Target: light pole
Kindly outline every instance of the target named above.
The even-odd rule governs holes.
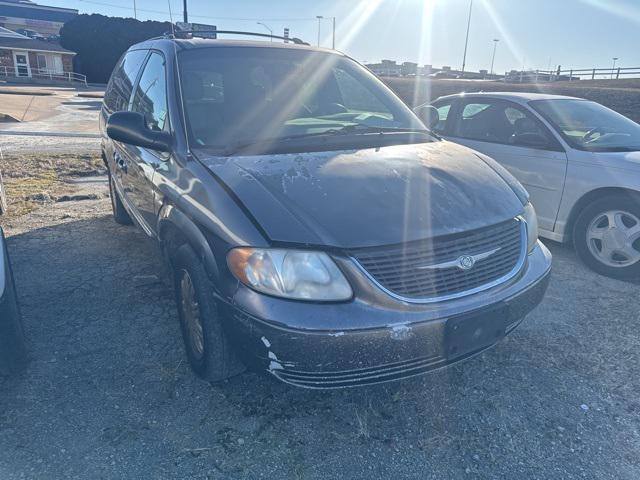
[[[336,16],[332,17],[332,49],[335,50],[335,45],[336,21]]]
[[[461,77],[465,76],[464,75],[466,63],[466,59],[468,43],[472,13],[473,4],[473,0],[470,0],[469,12],[465,43],[464,54],[463,53],[462,73]]]
[[[267,29],[270,33],[270,35],[273,35],[273,30],[268,26],[264,23],[262,22],[257,22],[258,25],[261,25]],[[273,38],[271,38],[270,41],[273,42]]]
[[[619,61],[619,57],[613,57],[613,64],[612,68],[611,77],[609,78],[613,79],[614,72],[615,70],[615,66],[618,59]]]
[[[183,0],[183,17],[184,23],[188,23],[188,19],[187,4],[187,0]]]
[[[492,76],[494,73],[494,64],[496,53],[497,45],[500,40],[498,39],[493,39],[494,45],[492,59],[491,64],[490,75]]]
[[[316,16],[316,17],[318,20],[318,39],[317,43],[318,47],[320,46],[321,30],[321,20],[325,17],[321,16]]]

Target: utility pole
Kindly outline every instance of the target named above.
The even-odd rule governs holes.
[[[136,0],[133,0],[134,17],[136,20],[137,18],[137,11]]]
[[[494,64],[496,53],[497,45],[500,40],[498,39],[493,39],[494,45],[492,58],[490,71],[490,75],[493,75],[494,73]]]
[[[183,19],[184,23],[188,23],[188,17],[187,4],[187,0],[183,0]]]
[[[613,78],[615,67],[617,60],[619,60],[619,57],[613,57],[613,64],[612,68],[611,77],[609,78],[613,79]]]
[[[469,11],[467,28],[466,35],[464,52],[463,59],[461,77],[464,77],[465,68],[466,64],[466,59],[468,43],[472,13],[473,4],[473,0],[470,0],[470,4]]]
[[[336,24],[336,16],[332,17],[332,49],[335,50],[335,42]]]
[[[318,38],[317,44],[318,48],[320,46],[321,34],[321,20],[325,17],[321,16],[316,16],[316,17],[318,20]]]

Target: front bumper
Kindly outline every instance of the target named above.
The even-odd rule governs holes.
[[[495,344],[514,329],[529,312],[542,300],[549,281],[551,255],[540,242],[531,254],[521,274],[509,283],[463,299],[428,305],[411,305],[396,301],[382,305],[356,299],[352,303],[337,305],[307,304],[257,296],[254,292],[240,292],[227,307],[225,328],[246,362],[254,368],[266,370],[280,380],[299,387],[322,389],[347,387],[377,383],[413,376],[465,359]],[[308,328],[309,318],[317,328]]]

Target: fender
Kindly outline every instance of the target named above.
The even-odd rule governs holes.
[[[158,226],[158,239],[163,242],[164,231],[169,223],[175,227],[193,249],[197,256],[201,259],[210,278],[215,281],[219,278],[219,270],[216,262],[215,257],[207,240],[200,228],[185,214],[170,204],[164,204],[159,213]]]

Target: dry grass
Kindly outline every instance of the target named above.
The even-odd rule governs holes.
[[[0,167],[3,175],[8,204],[8,213],[7,218],[23,215],[35,209],[40,204],[52,202],[63,196],[72,194],[76,187],[68,182],[74,178],[90,175],[103,174],[105,170],[100,156],[91,154],[81,155],[61,155],[22,154],[18,155],[6,155],[0,162]]]

